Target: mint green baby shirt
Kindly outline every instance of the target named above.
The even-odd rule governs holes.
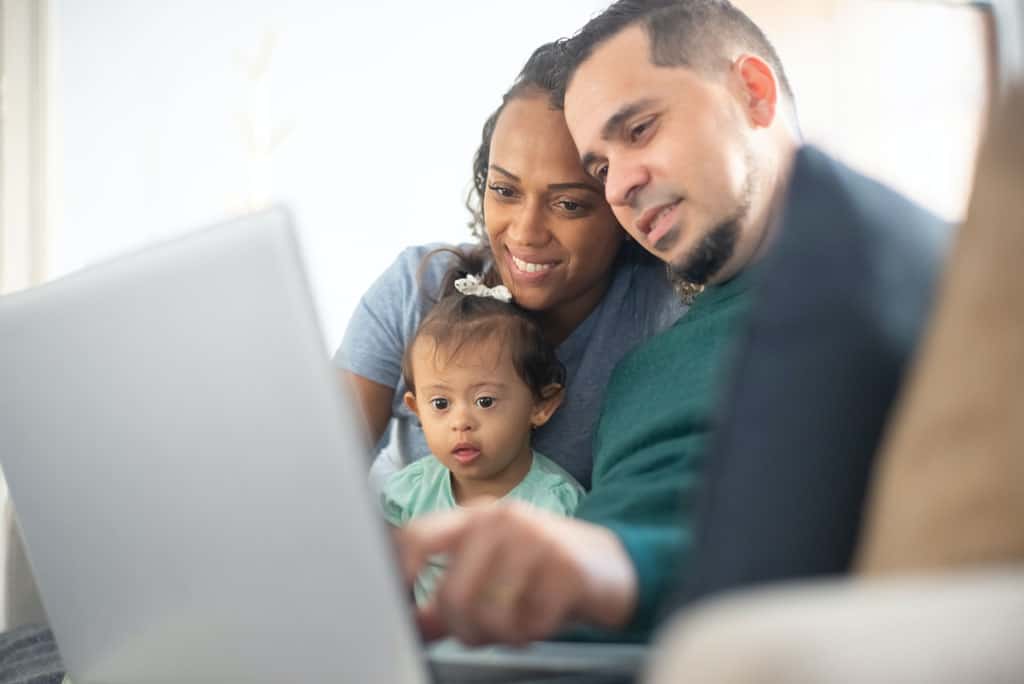
[[[450,471],[434,457],[425,457],[414,462],[388,477],[380,496],[381,506],[386,520],[392,525],[401,526],[414,518],[428,513],[458,508],[451,487]],[[522,481],[502,498],[520,500],[545,510],[567,516],[574,513],[585,492],[581,485],[565,470],[549,458],[534,450],[531,468]],[[435,557],[417,579],[414,589],[417,603],[422,604],[432,593],[445,566],[443,557]]]

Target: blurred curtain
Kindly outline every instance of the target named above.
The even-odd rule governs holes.
[[[51,0],[0,0],[0,103],[0,295],[42,283],[47,277],[49,230],[54,199],[50,159],[53,141],[51,93],[49,20]],[[45,619],[19,537],[5,482],[0,471],[0,566],[2,570],[0,593],[0,630],[28,622],[41,622]]]

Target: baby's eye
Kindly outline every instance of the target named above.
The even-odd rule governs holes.
[[[430,403],[434,409],[441,411],[446,410],[449,406],[449,401],[445,398],[431,398]]]
[[[476,405],[481,408],[485,409],[490,408],[494,405],[495,401],[494,397],[484,396],[476,399]]]

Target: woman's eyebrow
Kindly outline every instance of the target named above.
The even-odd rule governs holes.
[[[590,183],[578,182],[567,182],[565,183],[559,183],[551,184],[547,187],[552,191],[557,191],[575,189],[585,190],[603,195],[603,189]]]
[[[516,175],[500,166],[496,164],[491,164],[489,169],[495,170],[515,181],[519,182],[521,179]]]
[[[550,191],[560,191],[574,189],[585,190],[599,194],[603,194],[603,189],[590,183],[582,182],[566,182],[562,183],[555,183],[547,185]],[[521,178],[510,171],[496,164],[491,164],[489,168],[502,174],[517,182],[521,182]]]

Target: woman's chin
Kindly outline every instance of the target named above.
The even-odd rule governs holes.
[[[539,291],[535,288],[510,288],[513,297],[513,301],[521,308],[529,311],[542,312],[551,308],[558,303],[549,291]]]

